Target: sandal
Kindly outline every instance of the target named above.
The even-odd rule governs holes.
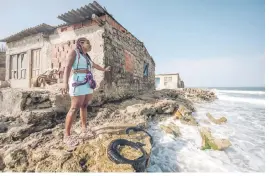
[[[72,149],[77,148],[75,147],[79,145],[79,143],[78,139],[72,136],[65,136],[63,141],[67,146],[69,149]]]
[[[94,137],[95,136],[95,132],[89,129],[85,129],[87,130],[81,132],[79,136],[81,139],[89,139]]]

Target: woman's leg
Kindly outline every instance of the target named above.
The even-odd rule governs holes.
[[[79,109],[82,105],[85,99],[85,95],[80,95],[82,96],[72,96],[71,99],[71,106],[68,113],[67,114],[65,124],[65,136],[70,136],[70,133],[73,120],[74,119],[76,115],[79,110]]]
[[[82,131],[84,131],[85,133],[86,129],[86,126],[87,112],[88,103],[91,102],[92,98],[92,94],[88,94],[84,96],[86,97],[85,98],[83,103],[80,109],[80,115],[81,123]]]

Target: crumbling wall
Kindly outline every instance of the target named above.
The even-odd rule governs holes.
[[[108,23],[105,25],[104,42],[104,50],[105,60],[104,58],[105,65],[109,65],[113,68],[110,73],[106,73],[105,78],[105,96],[110,99],[119,99],[123,97],[128,97],[133,96],[142,92],[151,90],[155,89],[155,64],[152,58],[148,53],[143,43],[138,40],[128,32],[122,29],[117,29],[118,24],[114,21],[113,23]],[[145,64],[149,64],[148,69],[148,73],[145,77],[144,72]]]
[[[4,81],[5,80],[6,66],[6,57],[5,52],[0,52],[0,81]]]

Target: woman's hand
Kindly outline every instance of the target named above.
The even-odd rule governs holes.
[[[106,73],[107,72],[111,71],[111,67],[109,66],[105,68]]]
[[[97,68],[95,69],[102,71],[107,72],[111,71],[111,67],[109,66],[105,68],[102,67],[97,64],[93,63],[93,68]]]
[[[68,83],[63,83],[60,90],[61,90],[62,95],[63,95],[67,94],[69,90],[69,86]]]

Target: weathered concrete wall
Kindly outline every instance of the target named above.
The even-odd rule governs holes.
[[[51,35],[50,36],[51,45],[50,50],[48,57],[50,62],[49,65],[53,66],[53,68],[60,68],[64,67],[66,63],[66,59],[68,55],[75,47],[76,40],[81,37],[86,37],[90,42],[92,46],[92,50],[88,53],[93,61],[101,66],[104,66],[103,59],[104,58],[103,45],[104,41],[102,37],[104,30],[104,28],[98,26],[90,23],[87,23],[83,26],[71,25],[71,26],[60,28],[56,30],[55,34]],[[104,78],[104,73],[95,69],[94,68],[93,74],[95,79],[97,83],[97,89],[99,88],[100,84]]]
[[[6,68],[6,57],[5,52],[0,52],[0,82],[1,80],[4,81],[5,80]]]
[[[105,25],[104,41],[104,45],[105,65],[109,65],[113,68],[110,73],[106,73],[105,78],[104,91],[107,98],[119,99],[117,98],[132,96],[141,92],[155,89],[155,64],[152,58],[148,53],[143,43],[138,40],[128,32],[121,29],[117,29],[118,27],[117,23],[113,22]],[[149,63],[148,76],[143,76],[144,63]]]
[[[48,52],[49,43],[48,39],[43,36],[43,34],[39,33],[40,34],[33,35],[14,42],[7,43],[8,48],[6,52],[6,63],[7,67],[6,76],[6,80],[10,80],[10,83],[11,87],[16,88],[25,88],[30,86],[31,72],[31,66],[32,68],[31,62],[32,58],[33,50],[37,50],[40,49],[40,64],[39,62],[40,67],[39,74],[43,73],[44,72],[48,69],[48,58],[46,57]],[[26,78],[24,79],[12,79],[10,73],[11,75],[10,69],[11,63],[10,63],[12,55],[22,54],[20,53],[25,53],[25,61],[27,64],[26,74]]]

